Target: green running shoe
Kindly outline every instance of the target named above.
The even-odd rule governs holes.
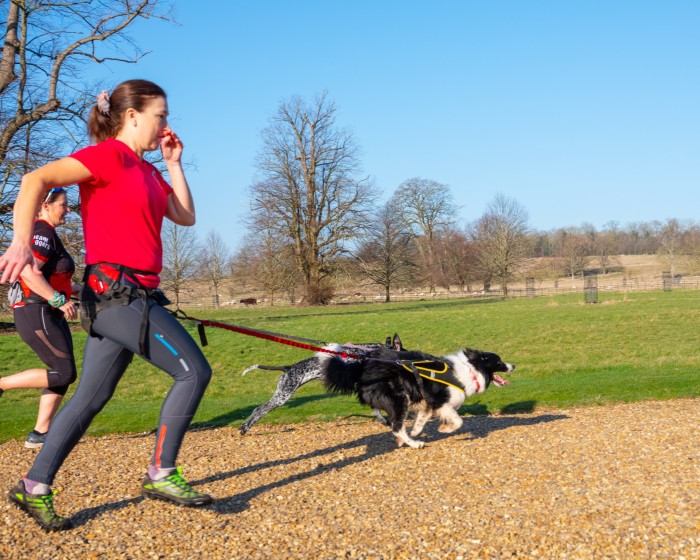
[[[179,466],[173,473],[162,479],[156,480],[152,480],[147,474],[144,478],[142,488],[142,494],[146,497],[159,499],[173,502],[180,505],[193,507],[206,505],[214,501],[210,495],[196,492],[182,476],[182,471]]]
[[[21,479],[18,484],[9,492],[8,498],[17,505],[29,515],[46,531],[58,531],[72,528],[72,523],[67,519],[57,514],[54,509],[53,500],[54,491],[48,494],[38,495],[27,493],[23,482]]]

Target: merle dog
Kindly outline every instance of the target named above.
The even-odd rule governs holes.
[[[263,416],[272,410],[287,403],[292,396],[300,387],[308,382],[322,377],[322,370],[318,356],[314,356],[288,366],[267,366],[258,364],[251,366],[242,372],[242,376],[254,369],[271,370],[279,370],[284,372],[279,378],[276,390],[269,401],[257,407],[239,429],[241,434],[245,435],[255,423],[259,421]],[[391,348],[395,350],[404,350],[398,334],[394,334],[393,338],[387,337],[385,343],[347,344],[341,348],[351,351],[355,349],[370,351],[382,347]],[[373,413],[381,423],[386,425],[386,420],[378,409],[373,409]]]

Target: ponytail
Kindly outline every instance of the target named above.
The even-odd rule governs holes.
[[[112,118],[110,113],[105,114],[101,112],[96,104],[91,109],[88,120],[88,132],[92,140],[96,143],[101,142],[108,138],[116,136],[113,130]]]

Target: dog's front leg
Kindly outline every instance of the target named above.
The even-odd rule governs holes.
[[[410,435],[414,437],[420,435],[425,425],[430,419],[432,416],[432,412],[428,410],[426,401],[421,401],[420,405],[418,405],[418,409],[415,421],[411,430]]]
[[[447,404],[437,410],[437,416],[441,419],[442,423],[438,430],[442,433],[451,433],[457,430],[462,426],[463,422],[462,418],[451,405]]]
[[[392,431],[393,435],[397,438],[397,443],[400,448],[404,443],[415,449],[424,447],[425,443],[422,441],[412,439],[406,431],[405,423],[408,412],[409,402],[407,398],[404,400],[398,400],[394,401],[394,411],[388,411],[391,423]]]

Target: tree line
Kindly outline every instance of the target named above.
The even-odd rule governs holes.
[[[164,231],[164,255],[163,286],[179,300],[186,285],[193,279],[207,283],[218,302],[224,281],[233,282],[241,292],[259,292],[272,304],[280,298],[299,303],[322,304],[331,302],[340,283],[351,284],[358,290],[382,290],[385,301],[390,301],[392,292],[420,288],[470,291],[499,289],[507,296],[509,285],[528,276],[539,280],[582,276],[588,272],[607,273],[620,268],[619,255],[658,255],[666,269],[675,277],[681,257],[691,257],[700,269],[700,225],[694,222],[682,223],[674,219],[644,223],[631,223],[624,226],[612,222],[600,230],[589,224],[544,232],[529,229],[526,210],[516,200],[497,194],[479,218],[464,226],[457,225],[449,187],[429,179],[411,178],[400,184],[386,204],[367,210],[367,220],[352,239],[332,257],[319,252],[323,274],[320,285],[309,290],[306,276],[295,260],[295,242],[271,228],[252,227],[238,250],[232,252],[216,231],[210,231],[201,243],[197,239],[195,229],[166,224]]]
[[[593,264],[604,273],[616,267],[616,254],[662,254],[673,274],[679,255],[699,255],[700,227],[675,220],[622,225],[611,222],[598,231],[590,224],[540,233],[531,229],[526,208],[516,200],[497,193],[479,218],[468,224],[460,223],[449,186],[430,178],[412,177],[395,187],[386,202],[371,176],[362,171],[360,150],[350,130],[338,124],[336,103],[325,91],[311,100],[295,97],[282,101],[264,131],[255,163],[259,175],[249,188],[250,206],[246,220],[247,234],[234,253],[213,230],[200,242],[195,230],[166,223],[163,231],[164,253],[163,286],[179,300],[185,284],[193,278],[208,282],[217,300],[223,282],[230,277],[244,290],[261,291],[271,303],[282,294],[293,301],[313,305],[330,303],[340,278],[351,278],[356,285],[382,289],[388,302],[392,291],[425,285],[430,289],[457,287],[462,290],[500,288],[506,295],[510,284],[525,273],[525,261],[538,256],[547,260],[547,265],[527,273],[580,275]],[[111,61],[136,64],[143,54],[127,34],[135,21],[156,19],[170,21],[166,3],[155,0],[95,2],[76,0],[54,3],[14,0],[0,5],[7,13],[0,77],[0,249],[11,239],[12,208],[23,174],[86,143],[85,118],[100,84],[87,83],[84,78],[90,65]],[[63,237],[80,266],[83,250],[79,216],[73,216]]]

